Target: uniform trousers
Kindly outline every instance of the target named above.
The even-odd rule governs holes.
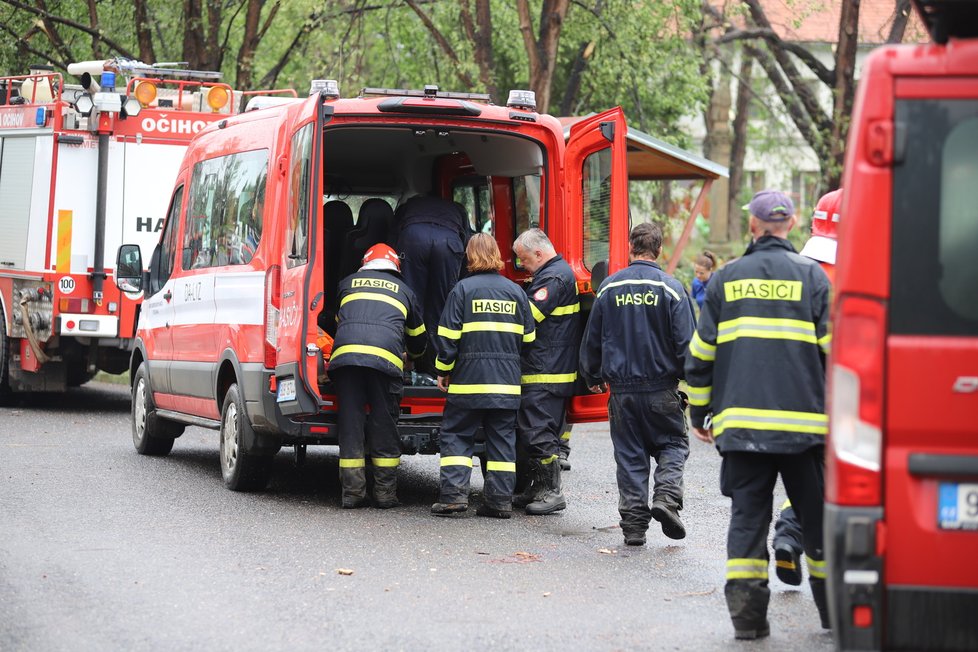
[[[402,381],[372,368],[351,366],[338,368],[330,373],[339,403],[338,427],[341,467],[363,465],[366,450],[373,459],[399,459],[401,452],[397,428]],[[390,465],[381,461],[380,465]]]
[[[560,433],[568,398],[556,395],[549,391],[531,385],[523,385],[520,408],[517,416],[516,427],[520,448],[530,459],[548,459],[558,455],[560,451]]]
[[[517,410],[513,409],[472,409],[459,407],[448,402],[444,409],[440,439],[441,468],[439,502],[467,504],[476,434],[480,426],[484,431],[487,456],[485,481],[483,493],[487,505],[499,509],[511,509],[516,479],[515,423]]]

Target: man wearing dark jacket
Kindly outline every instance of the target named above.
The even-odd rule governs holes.
[[[678,381],[683,378],[684,357],[693,332],[694,313],[682,283],[664,272],[655,261],[661,251],[662,231],[655,223],[635,225],[630,234],[630,266],[605,279],[598,290],[580,350],[582,376],[593,392],[610,387],[609,418],[617,469],[621,523],[626,545],[644,545],[650,519],[659,521],[665,536],[678,540],[686,536],[678,512],[683,508],[683,472],[689,449],[684,411],[686,403],[678,391]],[[656,460],[652,503],[649,507],[650,457]]]
[[[366,251],[361,269],[340,283],[338,321],[329,367],[329,376],[333,382],[339,404],[338,429],[343,508],[355,508],[367,506],[365,448],[369,448],[373,468],[375,505],[381,509],[397,506],[396,475],[400,457],[400,447],[396,426],[402,389],[403,357],[406,340],[408,354],[417,359],[425,350],[426,336],[421,311],[413,294],[399,274],[399,257],[387,244],[378,244]]]
[[[781,192],[767,189],[756,194],[749,205],[752,242],[743,257],[727,265],[713,276],[686,361],[691,420],[696,436],[704,442],[715,443],[722,457],[720,491],[732,499],[727,545],[726,601],[737,639],[755,639],[770,635],[767,617],[769,558],[767,544],[775,483],[779,475],[800,521],[812,593],[824,627],[828,627],[823,546],[823,453],[828,424],[824,403],[825,355],[829,344],[828,319],[829,280],[817,263],[796,253],[786,236],[796,221],[793,202]]]

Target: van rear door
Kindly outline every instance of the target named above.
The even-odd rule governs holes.
[[[923,641],[907,627],[939,632],[942,620],[964,605],[954,597],[955,590],[978,588],[978,568],[974,555],[978,547],[978,77],[898,79],[896,86],[894,163],[892,191],[892,247],[886,367],[883,463],[884,511],[887,524],[884,575],[887,588],[888,640]]]
[[[572,224],[583,224],[584,260],[592,271],[604,266],[606,276],[627,266],[629,220],[628,175],[626,153],[627,127],[622,109],[617,107],[577,123],[572,127],[565,151],[564,163],[566,219]],[[573,397],[568,408],[568,422],[573,423],[602,421],[607,419],[607,395],[586,394]]]

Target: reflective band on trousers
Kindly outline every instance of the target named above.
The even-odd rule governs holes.
[[[340,458],[339,463],[339,468],[361,468],[365,466],[365,458]]]
[[[447,456],[440,459],[440,466],[466,466],[470,468],[473,466],[472,458],[464,456]]]
[[[395,467],[399,466],[400,461],[400,457],[390,458],[381,458],[373,457],[371,459],[374,466],[379,467]]]
[[[568,431],[563,432],[560,437],[561,440],[570,440],[571,438],[571,430],[566,430]]]
[[[391,363],[399,369],[403,369],[403,362],[401,358],[388,350],[379,347],[364,345],[344,345],[333,351],[331,356],[331,360],[335,360],[339,356],[350,353],[357,353],[376,356],[384,359]]]
[[[713,428],[714,436],[720,436],[726,429],[739,428],[757,430],[775,430],[822,435],[826,435],[828,430],[828,418],[826,414],[817,413],[732,407],[724,410],[717,415],[713,417]]]
[[[489,472],[511,472],[515,473],[516,469],[516,463],[514,462],[497,461],[489,460],[486,465],[486,470]]]
[[[826,579],[826,569],[825,567],[826,563],[824,560],[818,561],[810,557],[806,553],[806,560],[810,577],[821,579]]]
[[[521,395],[521,385],[487,384],[466,384],[450,383],[448,393],[461,394],[496,394]]]
[[[727,560],[726,580],[737,579],[759,579],[764,580],[768,578],[768,561],[764,559],[736,558]]]
[[[813,323],[801,320],[752,317],[743,317],[718,323],[717,344],[722,344],[743,337],[770,339],[793,340],[813,344],[817,344],[815,327]]]
[[[355,292],[344,297],[340,303],[340,307],[351,301],[358,300],[372,300],[386,303],[396,308],[406,317],[407,315],[407,307],[399,300],[387,295],[373,292]]]
[[[700,387],[696,387],[689,385],[691,386],[687,386],[686,391],[690,405],[697,406],[706,406],[710,404],[712,390],[712,386]]]
[[[660,287],[669,293],[675,300],[680,301],[681,297],[676,291],[663,282],[649,279],[633,279],[609,283],[600,289],[597,295],[599,297],[610,288],[625,285],[650,285]]]
[[[543,458],[539,460],[541,464],[546,465],[551,464],[558,459],[558,455],[551,455],[550,457],[544,458]]]
[[[532,374],[520,376],[522,384],[545,383],[573,383],[577,377],[577,372],[560,374]]]
[[[716,350],[716,346],[708,343],[701,339],[697,331],[695,331],[689,345],[689,350],[692,355],[697,358],[708,362],[715,360]]]

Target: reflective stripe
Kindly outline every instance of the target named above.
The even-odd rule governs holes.
[[[665,283],[661,281],[646,279],[634,279],[630,280],[626,280],[610,283],[601,288],[597,294],[597,298],[610,288],[625,285],[651,285],[664,288],[676,301],[681,300],[681,296],[674,290]]]
[[[448,364],[444,363],[439,359],[436,359],[435,364],[436,370],[443,371],[452,371],[455,365],[455,360]]]
[[[495,461],[489,460],[486,465],[486,470],[489,472],[511,472],[515,473],[516,469],[516,462]]]
[[[447,456],[440,459],[440,466],[465,466],[470,468],[473,466],[472,457],[460,456]]]
[[[528,333],[524,333],[522,340],[525,343],[533,342],[536,338],[536,332],[535,330]]]
[[[831,333],[827,333],[826,335],[818,339],[818,344],[824,353],[828,354],[830,352],[832,337]]]
[[[557,460],[558,460],[558,455],[552,455],[549,457],[538,460],[541,464],[546,465],[550,464]]]
[[[763,559],[737,558],[735,559],[728,559],[727,566],[726,579],[761,579],[763,580],[768,578],[768,561]]]
[[[450,329],[444,326],[439,326],[437,332],[438,335],[450,339],[460,339],[461,335],[461,330],[456,330]]]
[[[535,321],[539,322],[543,321],[546,317],[537,307],[532,301],[529,303],[531,311],[535,320]]]
[[[494,394],[498,394],[517,395],[521,394],[521,385],[489,384],[466,384],[452,383],[449,387],[448,393],[461,394],[479,394],[483,393]]]
[[[424,324],[422,324],[416,328],[406,328],[405,333],[409,336],[416,336],[425,333],[426,329]]]
[[[784,568],[794,570],[796,569],[796,565],[793,560],[775,560],[776,567],[780,568]]]
[[[563,306],[558,306],[552,311],[551,315],[555,315],[560,316],[574,314],[580,312],[580,303],[576,301],[576,303]]]
[[[575,381],[577,377],[577,372],[557,374],[538,374],[522,375],[521,380],[522,384],[541,383],[570,383]]]
[[[349,353],[358,353],[376,356],[384,359],[392,363],[399,369],[403,369],[403,362],[401,358],[388,350],[378,347],[366,345],[344,345],[333,351],[331,357],[331,361],[342,355]]]
[[[735,428],[741,428],[757,430],[779,430],[820,435],[826,435],[828,428],[828,415],[821,413],[732,407],[724,410],[713,418],[714,436],[720,436],[726,429]]]
[[[340,458],[339,463],[339,468],[363,468],[365,465],[365,458]]]
[[[695,357],[708,362],[715,360],[716,349],[716,345],[708,343],[701,339],[698,332],[694,331],[693,336],[690,342],[689,347],[691,354]]]
[[[570,440],[571,438],[571,432],[572,431],[568,430],[563,433],[560,437],[561,440]]]
[[[814,324],[803,320],[751,317],[743,317],[718,323],[717,344],[729,342],[741,337],[794,340],[813,344],[817,343]]]
[[[407,307],[399,300],[393,297],[383,294],[371,292],[357,292],[345,296],[340,303],[340,307],[351,301],[358,300],[370,300],[384,302],[396,308],[406,317],[407,315]]]
[[[826,563],[824,560],[818,561],[810,557],[806,554],[806,560],[810,577],[825,579],[826,577],[826,569],[825,567]]]
[[[687,386],[686,391],[690,405],[697,406],[706,406],[710,404],[712,390],[712,386],[701,387]]]
[[[791,499],[786,499],[782,505],[780,509],[782,511],[792,506],[790,500]]]
[[[400,457],[388,458],[380,458],[375,457],[371,458],[374,467],[398,467],[400,462]]]
[[[475,332],[508,332],[522,335],[524,332],[524,327],[521,323],[482,321],[478,322],[472,322],[464,323],[460,333]]]

